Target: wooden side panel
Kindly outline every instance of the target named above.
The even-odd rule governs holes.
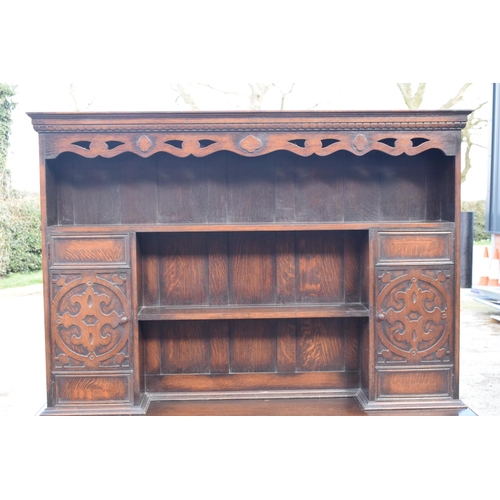
[[[51,306],[52,368],[57,371],[76,370],[86,371],[131,369],[133,365],[133,340],[130,271],[126,269],[75,270],[65,269],[50,271]]]
[[[403,156],[396,162],[391,158],[387,158],[381,161],[380,172],[380,201],[381,205],[380,214],[381,220],[386,221],[394,220],[399,221],[426,220],[426,184],[427,164],[420,158]]]
[[[276,333],[276,320],[237,320],[230,322],[229,326],[230,338],[230,370],[233,373],[250,372],[276,372],[276,354],[277,350]]]
[[[297,347],[296,338],[296,320],[283,320],[277,321],[277,329],[276,333],[277,337],[277,372],[284,373],[288,372],[291,373],[296,370],[296,359],[297,355],[296,351]]]
[[[55,375],[55,391],[57,404],[62,405],[67,404],[98,403],[127,403],[131,402],[130,376],[125,374],[112,374],[106,375]]]
[[[120,157],[119,171],[120,173],[120,192],[122,212],[122,220],[124,224],[144,224],[157,222],[158,217],[158,211],[157,186],[156,179],[157,175],[155,158],[142,159],[140,168],[137,168],[137,158],[135,155],[127,154]]]
[[[327,319],[304,319],[297,322],[297,371],[343,371],[345,366],[344,355],[344,326],[345,320],[341,318],[329,318]]]
[[[232,391],[301,390],[305,391],[326,389],[351,390],[359,388],[359,372],[303,372],[301,373],[245,373],[212,375],[192,374],[162,376],[152,375],[147,377],[147,387],[150,392],[197,392]]]
[[[296,302],[296,269],[295,240],[296,234],[292,232],[281,232],[276,234],[276,270],[277,304],[286,304]]]
[[[122,208],[120,192],[120,177],[119,158],[107,159],[97,158],[95,159],[79,159],[78,168],[74,167],[73,180],[74,224],[122,224]]]
[[[442,261],[451,264],[453,263],[453,234],[450,232],[396,232],[386,233],[379,233],[379,240],[377,262],[382,263],[394,262],[398,263],[402,261],[420,262],[431,261],[431,262]]]
[[[295,209],[296,195],[295,174],[295,166],[297,159],[295,155],[284,153],[273,155],[275,174],[275,191],[276,213],[276,222],[288,222],[295,221],[296,207]]]
[[[129,239],[127,235],[107,236],[97,236],[73,236],[69,237],[61,236],[55,236],[51,238],[52,249],[51,262],[51,267],[69,267],[105,265],[120,266],[129,266]]]
[[[295,175],[296,198],[295,205],[296,222],[319,221],[344,221],[344,200],[343,169],[342,164],[328,157],[313,157],[295,159],[296,166]]]
[[[143,306],[156,306],[160,305],[160,269],[159,262],[158,234],[152,233],[144,233],[137,238],[142,260],[141,270],[142,288],[142,297],[138,297]]]
[[[227,156],[225,152],[221,152],[209,156],[204,159],[206,165],[207,173],[207,221],[214,223],[225,223],[227,220],[227,202],[228,192],[226,171],[227,167]]]
[[[208,263],[209,287],[209,303],[213,305],[227,305],[229,302],[229,288],[228,281],[229,277],[228,264],[228,250],[227,233],[211,233],[207,235]]]
[[[226,321],[221,321],[216,320],[207,322],[207,329],[209,333],[210,351],[210,373],[219,374],[229,373],[229,323]]]
[[[365,221],[434,221],[454,219],[454,176],[452,159],[432,149],[417,156],[388,156],[376,151],[361,157],[342,151],[330,156],[300,157],[287,152],[279,151],[257,158],[245,158],[229,152],[219,152],[203,158],[192,157],[180,158],[162,152],[148,158],[139,158],[129,152],[113,158],[82,158],[72,153],[65,153],[49,163],[50,175],[54,176],[55,192],[57,215],[50,212],[50,224],[71,225],[75,224],[238,223]]]
[[[296,257],[297,303],[317,303],[340,302],[344,301],[344,235],[336,232],[304,232],[296,233]]]
[[[227,153],[227,172],[228,194],[227,200],[228,222],[242,223],[247,222],[274,222],[276,206],[275,199],[275,178],[274,165],[270,157],[262,157],[258,159],[241,157],[234,154]]]
[[[360,278],[366,263],[361,257],[366,251],[369,234],[365,231],[302,231],[296,232],[163,233],[157,235],[143,234],[138,237],[143,258],[143,306],[187,305],[314,304],[357,302],[361,300],[361,288],[367,285]]]
[[[181,222],[190,223],[197,223],[207,222],[207,210],[208,192],[206,163],[204,159],[195,159],[191,158],[187,161],[176,157],[159,155],[157,162],[158,196],[158,223],[177,223]]]
[[[367,235],[365,232],[353,231],[345,231],[344,254],[344,297],[346,302],[356,302],[361,301],[361,297],[360,292],[362,284],[360,275],[363,266],[362,257],[363,250],[367,245]]]
[[[451,396],[451,373],[450,369],[420,369],[422,370],[402,371],[380,371],[378,377],[378,394],[380,398],[388,397],[443,396]]]
[[[228,233],[228,241],[229,263],[228,269],[229,277],[229,302],[233,304],[247,304],[276,303],[276,238],[275,233],[269,232],[259,233]]]
[[[162,370],[164,374],[185,373],[210,373],[210,347],[206,330],[206,323],[195,321],[173,321],[161,323],[161,333],[162,337],[161,348]]]
[[[361,338],[363,330],[368,321],[367,318],[363,318],[344,320],[344,340],[345,344],[344,351],[344,355],[345,371],[356,371],[360,370],[360,354]]]
[[[180,233],[173,235],[165,233],[159,235],[159,246],[158,251],[160,258],[160,305],[177,305],[208,304],[208,264],[206,238],[207,234],[187,233]]]
[[[57,204],[57,223],[63,225],[71,225],[75,223],[74,204],[74,178],[73,180],[74,166],[73,162],[71,159],[61,168],[56,168],[56,164],[51,161],[49,171],[54,172],[54,182],[57,182],[57,198],[52,201]]]
[[[382,157],[374,153],[369,155],[370,161],[366,157],[346,159],[347,163],[344,169],[345,174],[344,181],[344,195],[345,199],[344,210],[344,221],[376,221],[380,219],[381,196],[380,185],[380,167],[378,166]],[[348,153],[342,153],[342,158],[348,157]]]
[[[161,346],[162,332],[162,327],[163,323],[157,322],[150,322],[146,323],[142,323],[141,328],[144,356],[144,370],[145,374],[158,374],[162,373],[162,350]]]
[[[360,330],[367,321],[363,318],[326,318],[328,319],[232,320],[142,322],[141,331],[143,335],[145,362],[146,375],[209,374],[326,372],[359,372],[359,356]]]

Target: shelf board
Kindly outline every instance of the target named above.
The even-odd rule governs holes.
[[[208,223],[171,224],[167,223],[161,224],[132,224],[96,225],[61,225],[49,226],[48,230],[52,233],[72,233],[126,232],[130,231],[145,232],[216,232],[271,231],[302,231],[335,230],[366,230],[376,227],[380,229],[397,227],[398,229],[449,228],[455,224],[449,221],[386,221],[382,222],[372,221],[338,221],[336,222],[279,222],[257,223],[220,223],[216,224]]]
[[[218,306],[174,306],[142,307],[139,311],[138,320],[199,320],[222,319],[262,319],[285,318],[317,318],[340,317],[369,317],[369,309],[361,303],[334,303],[332,304],[296,304],[274,305],[240,305]]]

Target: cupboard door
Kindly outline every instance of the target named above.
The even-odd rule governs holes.
[[[49,406],[82,408],[86,406],[109,404],[113,405],[132,406],[134,402],[133,348],[134,330],[132,303],[133,289],[130,266],[131,240],[128,234],[112,235],[55,235],[50,238],[51,249],[49,274],[50,282],[50,344],[49,355],[52,377]]]
[[[78,369],[91,370],[107,368],[121,368],[130,366],[130,339],[131,333],[129,272],[120,270],[112,272],[86,271],[51,272],[52,296],[51,313],[52,331],[53,361],[55,369]]]
[[[384,232],[377,235],[376,245],[374,333],[375,382],[372,395],[379,402],[401,399],[419,399],[452,398],[454,391],[454,342],[455,336],[454,311],[455,269],[453,262],[453,234],[449,232]]]
[[[102,270],[67,270],[51,272],[51,359],[53,378],[53,391],[52,396],[56,405],[77,405],[99,403],[133,405],[133,392],[134,384],[132,372],[133,362],[132,357],[133,331],[131,317],[131,299],[130,270]]]
[[[425,363],[451,362],[451,354],[450,335],[452,331],[451,296],[450,291],[453,268],[431,269],[408,268],[404,269],[378,269],[376,309],[377,364],[415,365]]]

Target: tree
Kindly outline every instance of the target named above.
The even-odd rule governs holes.
[[[287,96],[293,92],[295,83],[287,84],[284,90],[282,85],[275,83],[248,83],[248,92],[229,90],[217,87],[207,83],[200,83],[194,85],[208,89],[227,96],[235,96],[239,98],[243,98],[247,108],[251,110],[259,110],[264,108],[264,100],[272,91],[274,94],[275,102],[279,104],[274,107],[281,110],[285,110],[285,101]],[[199,108],[187,85],[183,83],[177,83],[171,87],[179,94],[177,99],[181,99],[193,110],[198,110]]]
[[[472,166],[471,157],[472,146],[485,147],[474,142],[472,136],[474,131],[483,127],[487,120],[477,117],[476,112],[484,106],[488,102],[486,101],[475,108],[468,117],[468,121],[461,134],[462,140],[466,145],[464,156],[466,161],[461,173],[461,182],[464,182]],[[401,93],[406,104],[409,109],[420,109],[426,92],[426,83],[419,83],[417,88],[413,91],[411,83],[398,83],[397,85]],[[458,91],[458,92],[442,105],[439,109],[449,109],[463,101],[464,95],[467,90],[472,84],[470,83],[464,83]]]
[[[11,185],[11,179],[10,172],[7,166],[7,159],[12,121],[11,114],[17,104],[12,99],[15,94],[15,87],[5,83],[0,83],[0,200],[9,198],[12,190]]]

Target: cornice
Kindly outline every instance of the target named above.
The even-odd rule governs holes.
[[[308,132],[416,130],[432,131],[439,130],[460,130],[465,126],[469,111],[407,111],[387,112],[374,111],[370,112],[227,112],[145,113],[27,113],[32,119],[34,129],[40,133],[177,133],[274,132]]]

